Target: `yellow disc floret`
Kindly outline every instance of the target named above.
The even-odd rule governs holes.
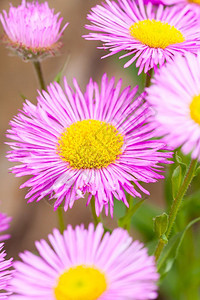
[[[54,289],[55,297],[56,300],[95,300],[99,298],[107,289],[107,284],[105,275],[97,269],[93,267],[89,267],[81,265],[71,268],[65,272],[59,277],[57,285]]]
[[[177,29],[169,24],[168,23],[155,20],[150,20],[149,19],[145,20],[139,21],[130,26],[129,30],[132,37],[144,44],[152,48],[160,48],[165,49],[167,46],[178,43],[181,43],[185,41],[185,39],[182,33]]]
[[[200,5],[200,0],[188,0],[189,3],[193,3],[199,5]]]
[[[116,160],[122,152],[123,141],[123,137],[113,125],[102,121],[89,119],[87,120],[79,121],[66,128],[59,140],[57,150],[58,148],[58,153],[63,160],[69,163],[72,168],[82,169],[103,168],[116,161]]]
[[[191,117],[194,121],[200,125],[200,95],[196,96],[194,96],[191,103],[190,104],[190,113]]]

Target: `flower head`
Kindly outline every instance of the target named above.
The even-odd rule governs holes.
[[[6,214],[2,213],[0,213],[0,232],[2,232],[8,229],[10,225],[11,224],[9,224],[12,219],[12,218],[7,216]],[[4,235],[0,235],[0,242],[7,240],[10,236],[9,234],[2,234]]]
[[[2,251],[3,247],[3,243],[0,243],[0,291],[1,289],[0,295],[0,299],[11,299],[8,297],[11,293],[7,291],[10,280],[12,276],[13,271],[8,269],[12,267],[12,259],[6,260],[5,259],[6,254],[5,251]],[[1,292],[4,290],[6,292]]]
[[[106,57],[115,54],[124,50],[127,52],[119,58],[131,56],[124,67],[128,67],[137,59],[136,66],[139,67],[139,74],[144,69],[145,74],[150,68],[156,68],[158,64],[162,66],[165,61],[171,61],[176,53],[196,52],[200,47],[199,36],[200,32],[200,28],[194,13],[190,11],[188,7],[183,8],[177,7],[165,7],[161,4],[156,8],[150,2],[145,6],[143,0],[138,0],[138,7],[134,0],[121,0],[113,1],[107,0],[101,5],[94,6],[87,19],[91,21],[91,25],[85,25],[91,32],[83,37],[89,40],[100,40],[104,43],[102,49],[108,49],[111,51]]]
[[[192,158],[200,160],[200,54],[196,55],[188,54],[186,57],[178,56],[173,63],[166,64],[155,76],[152,81],[153,85],[147,90],[148,94],[147,101],[152,105],[155,110],[155,119],[157,126],[157,135],[164,136],[164,139],[170,147],[175,148],[182,146],[182,150],[184,154],[192,153]]]
[[[163,177],[159,172],[161,163],[168,163],[167,159],[172,154],[161,150],[165,149],[165,144],[160,141],[151,140],[154,136],[154,127],[148,121],[152,113],[148,105],[144,103],[141,96],[133,101],[137,91],[137,87],[132,90],[128,87],[121,92],[121,79],[116,86],[114,77],[109,81],[106,75],[103,75],[100,90],[96,82],[90,81],[83,95],[75,79],[74,81],[75,93],[64,79],[65,90],[57,83],[52,84],[47,88],[48,92],[39,93],[37,107],[28,101],[24,105],[23,111],[18,114],[11,123],[12,128],[8,132],[8,137],[16,141],[10,143],[12,150],[7,157],[12,161],[21,162],[21,165],[15,166],[12,170],[17,176],[32,175],[30,179],[21,186],[32,188],[25,198],[30,198],[29,202],[39,200],[48,195],[57,198],[54,205],[56,209],[64,201],[64,210],[71,208],[75,200],[80,198],[89,193],[87,205],[93,195],[95,199],[97,216],[105,206],[107,215],[109,210],[113,214],[113,197],[124,202],[128,206],[124,190],[134,196],[141,196],[136,187],[147,193],[138,182],[153,182]]]
[[[22,4],[17,7],[10,6],[9,12],[3,11],[3,14],[0,14],[0,20],[3,26],[5,33],[3,39],[7,45],[25,59],[37,60],[43,57],[54,54],[59,49],[62,44],[59,40],[68,23],[60,30],[62,18],[59,19],[59,13],[54,14],[54,10],[49,8],[48,2],[41,3],[41,4],[37,1],[30,2],[26,2],[26,0],[22,0]]]
[[[126,299],[143,300],[155,299],[157,296],[156,289],[157,291],[156,282],[159,276],[156,270],[155,262],[153,257],[148,256],[147,251],[140,242],[136,241],[132,242],[132,239],[124,229],[115,229],[111,235],[107,231],[104,236],[103,224],[99,224],[95,231],[92,223],[86,230],[83,226],[76,226],[74,231],[70,225],[64,232],[62,236],[56,228],[48,237],[52,247],[52,249],[44,239],[35,243],[40,256],[37,256],[28,251],[19,255],[23,262],[17,261],[14,263],[15,271],[13,280],[11,282],[11,289],[15,295],[11,296],[11,300],[20,299],[29,300],[33,299],[54,300],[61,300],[65,299],[76,300],[97,300],[109,300],[113,299],[118,300]]]

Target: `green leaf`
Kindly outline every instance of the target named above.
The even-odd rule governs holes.
[[[172,186],[171,179],[173,171],[172,169],[172,165],[170,165],[168,169],[166,171],[164,183],[164,193],[166,202],[168,206],[169,207],[170,207],[173,199],[172,192]]]
[[[180,248],[181,245],[185,235],[188,229],[193,225],[198,222],[200,222],[200,217],[197,218],[193,220],[187,225],[182,233],[178,246],[176,249],[176,253],[175,258],[177,257],[179,252]]]
[[[157,216],[153,219],[154,225],[154,230],[158,238],[160,238],[166,231],[168,227],[168,220],[169,218],[167,214],[166,213],[162,213],[164,214]],[[166,240],[165,237],[164,240]]]
[[[139,208],[141,205],[145,200],[146,199],[143,199],[141,200],[135,204],[132,208],[128,209],[127,213],[123,217],[118,220],[118,223],[119,227],[126,228],[127,225],[131,223],[131,220],[134,214]]]
[[[198,166],[195,172],[195,176],[198,176],[200,173],[200,166]]]
[[[66,60],[63,66],[60,71],[56,76],[54,79],[54,81],[57,81],[55,82],[60,83],[62,77],[64,72],[66,69],[69,62],[70,56],[71,55],[68,55]]]
[[[184,175],[187,169],[188,164],[185,162],[183,162],[183,158],[185,158],[182,153],[182,158],[180,155],[178,151],[176,151],[174,156],[174,160],[175,164],[174,165],[174,169],[178,166],[180,166],[182,170],[182,176]]]
[[[23,94],[21,93],[20,95],[23,101],[27,100],[27,97]]]
[[[177,166],[173,172],[172,177],[172,190],[173,198],[175,198],[182,182],[183,177],[182,176],[182,169],[180,165],[178,166]]]
[[[121,218],[125,215],[126,209],[126,207],[123,202],[118,200],[114,198],[114,215],[117,219]]]
[[[177,150],[175,153],[175,160],[179,165],[182,164],[182,158],[179,156]]]
[[[157,268],[161,275],[161,279],[169,272],[172,267],[174,262],[179,254],[180,248],[186,233],[189,228],[193,225],[198,222],[200,222],[200,217],[198,217],[190,222],[185,228],[183,231],[177,234],[170,239],[168,244],[163,251],[159,260],[158,259],[158,263]]]
[[[163,243],[166,244],[168,243],[168,239],[166,235],[164,234],[163,233],[160,237],[160,241],[161,239]]]
[[[147,201],[135,212],[134,216],[131,221],[132,226],[143,235],[143,240],[144,238],[145,242],[149,242],[153,239],[155,238],[155,234],[153,230],[152,221],[156,216],[162,213],[162,210],[157,206],[153,205]]]

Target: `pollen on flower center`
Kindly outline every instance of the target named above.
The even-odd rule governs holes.
[[[200,0],[188,0],[189,3],[193,3],[199,5],[200,5]]]
[[[130,31],[131,36],[142,43],[152,48],[160,48],[165,49],[167,46],[178,43],[181,43],[185,41],[185,39],[182,33],[177,29],[169,24],[168,23],[154,20],[155,19],[151,20],[148,19],[146,20],[139,21],[131,25],[129,29]]]
[[[191,103],[190,104],[190,113],[191,117],[194,121],[200,125],[200,95],[196,95],[198,96],[194,96]]]
[[[79,169],[94,168],[103,168],[116,161],[116,160],[122,152],[123,141],[123,137],[113,125],[102,121],[89,119],[90,120],[83,120],[72,124],[72,125],[65,129],[58,142],[58,153],[63,160],[68,162],[71,167]]]
[[[56,300],[96,300],[105,292],[107,288],[107,284],[105,275],[97,269],[93,267],[89,267],[82,265],[71,268],[65,272],[59,277],[57,286],[54,289],[55,296]]]

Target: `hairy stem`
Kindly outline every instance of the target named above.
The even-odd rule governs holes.
[[[95,200],[93,196],[90,202],[91,209],[94,222],[95,228],[101,221],[100,215],[99,218],[96,214],[95,205]]]
[[[41,89],[44,90],[45,90],[46,87],[45,84],[43,75],[40,62],[38,61],[34,61],[33,63],[38,79],[40,86]]]
[[[190,184],[195,174],[195,172],[197,164],[197,160],[192,160],[188,168],[184,179],[172,204],[169,215],[169,221],[167,230],[165,234],[166,238],[168,238],[170,234],[177,216],[182,200],[189,187]],[[157,262],[159,258],[165,245],[164,241],[160,239],[158,243],[157,247],[154,254]]]
[[[145,88],[150,86],[151,81],[153,74],[153,68],[149,70],[146,74],[145,84]]]
[[[60,232],[63,233],[65,229],[65,225],[63,212],[63,208],[61,207],[60,206],[57,210],[58,214],[58,220]]]

